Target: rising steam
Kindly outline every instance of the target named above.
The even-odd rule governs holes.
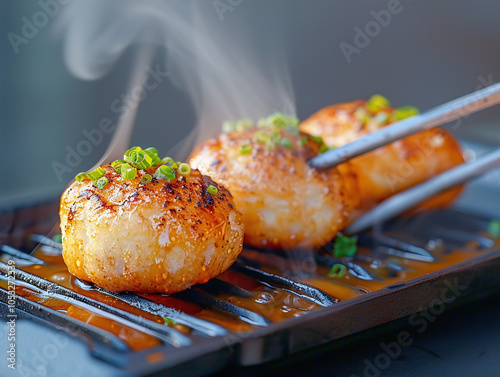
[[[64,54],[69,69],[75,76],[86,80],[99,78],[106,74],[126,48],[133,44],[155,45],[166,48],[166,60],[170,79],[173,83],[189,93],[197,113],[197,132],[191,135],[191,143],[198,143],[219,132],[223,121],[241,118],[258,119],[278,110],[292,114],[296,112],[284,54],[284,42],[278,38],[272,37],[257,41],[250,37],[256,34],[247,26],[240,23],[222,22],[210,1],[172,0],[168,1],[152,0],[74,0],[66,9],[61,24],[64,41]],[[132,128],[136,111],[130,111],[127,119],[120,120],[115,136],[127,133],[127,124]],[[126,137],[114,146],[121,144],[121,154],[130,142]],[[261,20],[256,20],[253,28],[263,28]],[[138,70],[144,70],[144,63],[136,65]]]

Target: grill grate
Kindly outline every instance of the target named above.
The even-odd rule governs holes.
[[[360,251],[352,258],[335,259],[330,255],[331,245],[312,253],[297,254],[246,249],[229,271],[205,284],[171,295],[141,295],[129,292],[115,293],[72,277],[69,284],[37,275],[37,268],[49,268],[58,273],[62,267],[53,261],[60,260],[61,245],[46,236],[31,235],[31,240],[40,244],[33,256],[9,245],[0,245],[3,260],[14,259],[17,267],[13,273],[18,291],[16,308],[59,330],[63,329],[87,344],[93,355],[125,370],[161,370],[219,352],[230,347],[234,350],[231,359],[245,365],[256,364],[283,356],[411,314],[428,307],[444,284],[457,281],[467,285],[470,293],[487,285],[500,282],[498,275],[500,253],[497,249],[497,241],[486,234],[488,219],[449,210],[428,213],[386,224],[378,231],[359,235]],[[91,321],[83,321],[53,307],[54,302],[60,302],[117,324],[154,340],[148,347],[134,349],[129,342]],[[324,277],[326,271],[338,262],[348,268],[347,280],[332,280]],[[314,271],[297,276],[290,267],[304,259],[305,254],[316,263]],[[0,271],[4,277],[0,290],[0,301],[8,303],[6,280],[10,265],[0,260]],[[415,274],[415,266],[429,266],[431,273]],[[159,352],[163,357],[153,362],[149,355]],[[456,259],[458,246],[466,256],[460,260]],[[375,306],[383,309],[374,313]],[[439,245],[433,249],[428,244]],[[453,228],[442,225],[453,224]]]

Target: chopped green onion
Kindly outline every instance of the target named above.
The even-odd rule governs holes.
[[[322,143],[323,141],[322,137],[320,136],[311,136],[311,139],[316,142],[318,143]]]
[[[88,172],[88,177],[93,180],[95,181],[101,177],[105,174],[105,170],[103,168],[99,167],[96,168],[96,169],[89,173]]]
[[[186,163],[181,163],[178,168],[177,171],[179,175],[186,177],[190,175],[191,169],[190,165]]]
[[[95,181],[95,183],[96,185],[99,190],[101,190],[109,183],[109,179],[106,177],[102,177]]]
[[[157,149],[151,147],[144,150],[144,152],[148,154],[152,159],[152,165],[150,166],[154,166],[162,164],[162,160],[159,158]]]
[[[207,188],[207,192],[213,195],[216,195],[218,192],[218,188],[216,186],[212,185],[211,185]]]
[[[166,157],[162,159],[161,162],[162,165],[166,165],[170,166],[176,163],[175,162],[171,157]]]
[[[61,243],[62,241],[62,236],[61,234],[57,234],[53,236],[52,239],[53,240],[56,242]]]
[[[362,107],[358,107],[360,108],[357,108],[354,114],[357,120],[361,122],[365,122],[367,115],[366,109]]]
[[[274,129],[279,128],[285,128],[289,126],[294,127],[298,127],[299,123],[299,119],[297,117],[291,116],[286,115],[280,112],[276,112],[265,118],[261,119],[257,122],[258,127],[270,127]]]
[[[301,137],[301,141],[300,143],[302,147],[306,146],[307,144],[307,136],[303,136]]]
[[[224,121],[222,125],[222,129],[224,133],[230,133],[235,131],[236,129],[236,123],[231,121]]]
[[[335,237],[334,244],[333,253],[336,258],[347,257],[353,257],[357,250],[357,237],[349,237],[345,236],[341,233],[338,233],[336,239]]]
[[[173,181],[175,178],[175,170],[171,167],[166,165],[162,165],[156,170],[155,175],[156,178],[164,180]]]
[[[170,168],[177,169],[179,165],[177,165],[179,164],[175,162],[169,166],[172,167]]]
[[[154,155],[158,156],[159,154],[157,149],[153,147],[148,147],[150,148],[146,148],[144,151],[148,153],[152,153]]]
[[[500,237],[500,220],[491,220],[488,225],[488,231],[491,236],[496,238],[499,237]]]
[[[222,127],[223,132],[228,133],[238,131],[244,131],[251,128],[252,127],[254,123],[252,119],[245,118],[234,121],[224,121]]]
[[[265,130],[258,130],[260,131],[256,132],[254,137],[256,141],[260,142],[265,144],[271,141],[271,137],[270,133]]]
[[[347,268],[345,265],[341,264],[334,264],[331,269],[328,273],[327,276],[330,277],[337,277],[341,278],[345,276],[347,269]]]
[[[153,157],[148,153],[147,153],[139,147],[134,147],[128,150],[127,150],[124,156],[124,160],[128,163],[132,164],[135,167],[139,169],[146,169],[152,166],[153,162]]]
[[[246,118],[242,119],[241,119],[236,122],[235,129],[237,131],[244,131],[251,128],[252,127],[254,123],[253,120]]]
[[[149,174],[143,174],[141,178],[140,183],[144,185],[149,184],[152,180],[152,176]]]
[[[385,112],[380,112],[375,116],[375,120],[380,124],[383,124],[387,122],[389,118],[389,115]]]
[[[81,182],[86,179],[90,179],[88,175],[88,173],[84,172],[80,172],[82,173],[78,173],[75,177],[75,180],[79,182]]]
[[[175,325],[176,323],[176,321],[170,318],[166,317],[161,317],[163,318],[165,322],[164,324],[168,326],[171,325]]]
[[[121,165],[121,176],[123,180],[129,180],[134,179],[137,175],[137,169],[134,167],[128,164],[125,164]]]
[[[271,142],[276,145],[279,144],[279,143],[281,139],[281,134],[279,132],[275,131],[273,131],[271,135]]]
[[[388,108],[391,106],[391,105],[388,99],[381,95],[375,94],[368,101],[366,106],[369,112],[376,113],[383,109]]]
[[[252,145],[250,144],[245,144],[240,147],[240,153],[243,154],[250,154],[252,151]]]
[[[111,165],[115,170],[117,173],[121,174],[121,166],[127,163],[123,160],[117,160],[113,162],[112,161]]]
[[[331,149],[327,146],[328,145],[322,144],[319,149],[318,154],[321,154]]]
[[[394,111],[394,118],[399,121],[407,118],[411,117],[420,113],[419,109],[413,106],[401,106],[403,107],[396,108]]]
[[[281,138],[280,142],[279,140],[279,145],[280,145],[288,149],[292,149],[293,148],[293,144],[291,140],[287,138]]]

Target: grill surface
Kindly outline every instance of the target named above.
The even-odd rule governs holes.
[[[49,327],[65,332],[86,344],[92,356],[131,374],[144,375],[162,371],[175,375],[179,368],[187,368],[192,375],[211,372],[232,362],[244,365],[253,365],[285,356],[424,310],[443,298],[443,291],[454,292],[456,296],[465,296],[500,283],[498,241],[487,234],[489,219],[450,210],[439,210],[385,224],[374,232],[361,234],[359,238],[361,249],[354,258],[335,259],[329,254],[330,246],[318,251],[276,252],[246,249],[229,271],[207,283],[170,296],[111,292],[69,276],[60,257],[60,245],[45,236],[33,235],[30,240],[41,243],[30,256],[17,248],[29,248],[26,240],[9,240],[11,245],[2,245],[0,268],[4,280],[0,281],[0,298],[3,310],[7,310],[9,260],[15,261],[16,311],[21,317],[33,319]],[[337,263],[345,264],[348,271],[345,279],[330,279],[325,276],[330,267]],[[24,226],[27,236],[37,226]]]

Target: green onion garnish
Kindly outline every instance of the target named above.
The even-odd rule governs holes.
[[[245,144],[240,147],[240,153],[243,154],[250,154],[252,151],[252,145],[250,144]]]
[[[366,109],[364,107],[361,107],[357,108],[354,114],[357,120],[363,122],[364,122],[365,119],[367,115]]]
[[[96,180],[103,176],[105,174],[105,170],[103,168],[99,167],[96,168],[96,169],[89,173],[88,172],[88,177],[93,180],[95,181]]]
[[[218,192],[218,188],[216,186],[212,185],[211,185],[207,188],[207,192],[213,195],[216,195]]]
[[[137,169],[134,167],[128,164],[122,164],[121,167],[121,176],[123,180],[129,180],[134,179],[137,175]]]
[[[328,273],[327,276],[330,277],[337,277],[341,278],[345,276],[347,269],[345,265],[341,264],[334,264],[331,269]]]
[[[491,236],[496,238],[499,237],[500,237],[500,220],[491,220],[488,225],[488,231]]]
[[[106,177],[102,177],[95,181],[95,183],[96,185],[99,190],[101,190],[109,183],[109,179]]]
[[[357,250],[357,237],[349,237],[345,236],[341,233],[338,233],[336,239],[335,237],[334,244],[333,253],[336,258],[347,257],[353,257]]]
[[[88,173],[84,172],[80,172],[82,173],[78,173],[75,177],[75,180],[79,182],[81,182],[86,179],[91,179],[88,177]]]
[[[175,325],[176,323],[176,321],[170,318],[166,317],[161,317],[163,318],[165,322],[164,324],[168,326],[171,325]]]
[[[150,154],[155,154],[151,153],[147,153],[139,147],[134,147],[126,151],[124,155],[124,160],[128,163],[139,169],[146,169],[152,166],[153,162],[153,158]]]
[[[273,129],[279,128],[294,127],[298,127],[299,123],[299,119],[294,116],[289,116],[284,114],[280,112],[276,112],[265,118],[261,119],[257,122],[258,127],[269,127]]]
[[[380,112],[375,116],[375,120],[380,124],[383,124],[387,122],[389,118],[389,115],[385,112]]]
[[[178,168],[177,171],[179,175],[186,177],[190,175],[191,169],[190,165],[186,163],[181,163]]]
[[[175,164],[175,162],[171,157],[166,157],[161,160],[161,164],[164,165],[173,166],[171,165]]]
[[[265,130],[258,130],[260,131],[256,132],[254,137],[256,141],[260,142],[265,144],[271,141],[271,134]]]
[[[156,170],[155,175],[156,178],[164,180],[173,181],[175,178],[175,170],[171,167],[166,165],[162,165]]]
[[[416,115],[420,113],[419,109],[413,106],[401,106],[403,107],[396,108],[394,111],[394,118],[399,121],[410,117]]]
[[[145,154],[146,153],[151,157],[153,161],[151,166],[154,166],[162,164],[162,162],[158,155],[158,152],[156,148],[150,147],[144,150]]]
[[[328,145],[322,144],[319,149],[318,154],[321,154],[331,149],[327,146]]]
[[[280,145],[288,149],[292,149],[293,148],[293,144],[291,140],[287,138],[281,138],[279,142],[279,146]]]
[[[158,156],[159,154],[157,149],[153,147],[148,147],[150,148],[146,148],[144,151],[148,153],[152,153],[154,155]]]
[[[301,138],[300,145],[303,147],[307,145],[307,141],[308,141],[306,136],[302,136]]]
[[[61,243],[62,241],[62,236],[61,234],[57,234],[53,236],[52,239],[53,240],[56,242]]]
[[[236,123],[231,121],[224,121],[222,125],[222,129],[224,133],[228,133],[233,132],[236,130]]]
[[[105,170],[103,168],[99,167],[97,168],[91,172],[85,173],[87,172],[82,172],[78,174],[75,178],[78,182],[82,182],[84,180],[89,179],[95,181],[101,177],[105,174]]]
[[[117,160],[113,162],[112,161],[111,165],[115,170],[117,173],[121,174],[121,166],[127,163],[123,160]]]
[[[236,122],[235,129],[237,131],[244,131],[251,128],[252,127],[254,123],[253,120],[246,118],[242,119],[240,119]]]
[[[152,176],[149,174],[143,174],[141,178],[140,183],[144,185],[149,184],[152,180]]]
[[[251,128],[254,124],[253,119],[244,118],[236,121],[224,121],[222,127],[223,132],[228,133],[236,131],[244,131]]]
[[[391,105],[388,99],[381,95],[375,94],[368,101],[366,106],[369,112],[376,113],[383,109],[388,108],[391,106]]]
[[[316,142],[318,143],[322,143],[323,141],[322,137],[320,136],[311,136],[311,139]]]

